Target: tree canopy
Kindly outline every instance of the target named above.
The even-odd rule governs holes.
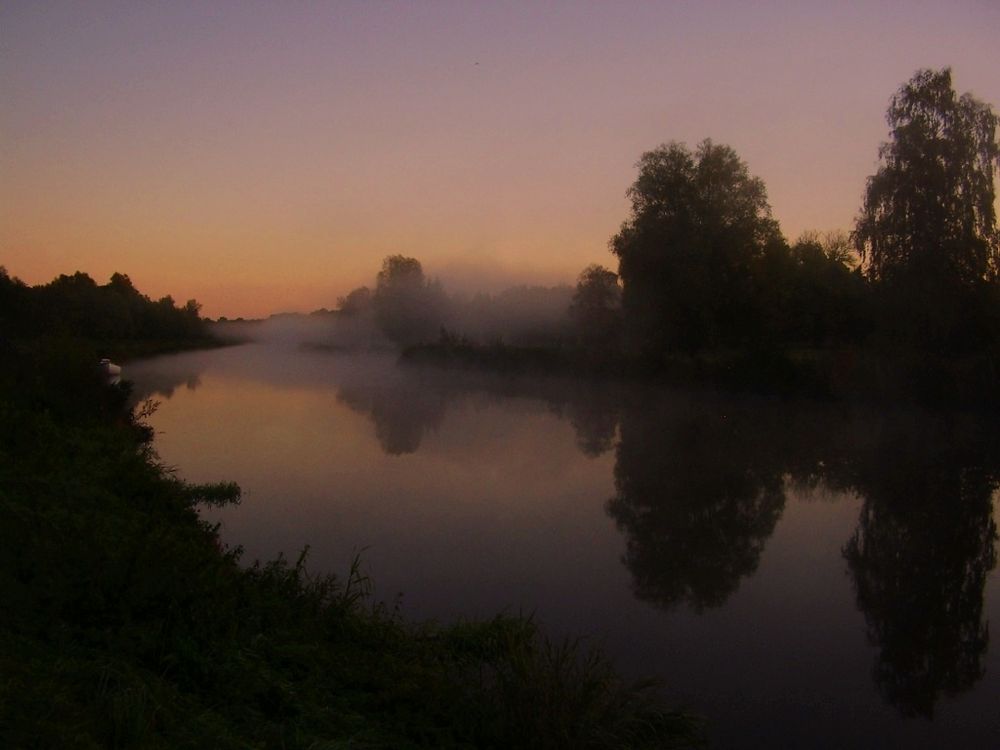
[[[598,347],[614,347],[617,341],[620,318],[621,292],[617,274],[598,264],[590,264],[580,274],[569,310],[569,314],[577,329],[577,336],[584,345]]]
[[[417,259],[394,254],[385,258],[381,269],[377,275],[373,300],[377,323],[385,335],[394,342],[402,346],[430,340],[435,336],[442,323],[446,301],[444,293],[439,284],[425,278],[421,264]]]
[[[997,275],[1000,240],[996,226],[994,171],[1000,160],[1000,145],[996,140],[997,116],[990,107],[967,93],[959,97],[953,89],[950,69],[918,71],[892,98],[886,115],[891,139],[880,147],[880,168],[868,180],[863,205],[854,234],[856,245],[864,260],[866,273],[874,281],[895,281],[916,276],[967,286]]]
[[[772,217],[763,181],[753,175],[731,147],[704,140],[693,153],[686,145],[674,141],[644,154],[638,163],[639,175],[627,193],[632,203],[631,214],[611,241],[611,249],[619,257],[619,274],[623,283],[623,308],[630,345],[642,351],[661,351],[677,348],[693,351],[706,346],[735,343],[747,334],[746,326],[756,317],[747,313],[753,306],[753,264],[772,246],[784,243],[776,222]]]
[[[105,341],[144,340],[188,340],[205,338],[208,334],[200,314],[201,305],[192,299],[181,307],[169,296],[154,301],[137,290],[127,275],[115,272],[106,285],[98,285],[87,273],[77,272],[71,275],[61,275],[46,285],[28,286],[0,267],[0,330],[12,338],[75,337]]]

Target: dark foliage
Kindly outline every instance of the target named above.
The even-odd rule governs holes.
[[[586,348],[593,349],[615,350],[619,348],[621,331],[621,288],[616,274],[600,265],[592,264],[580,273],[574,295],[568,311],[576,329],[577,340]]]
[[[881,166],[869,180],[853,237],[864,259],[866,276],[875,284],[879,302],[877,321],[884,345],[896,345],[944,356],[980,350],[996,342],[1000,330],[999,281],[1000,237],[996,227],[994,173],[1000,161],[1000,144],[996,137],[998,119],[992,108],[968,94],[958,96],[952,87],[951,70],[921,70],[893,96],[887,114],[891,140],[880,147]]]
[[[627,193],[632,203],[631,215],[611,242],[611,249],[619,257],[619,274],[623,283],[623,304],[627,339],[630,349],[651,356],[678,349],[692,353],[705,348],[735,345],[755,335],[754,267],[771,247],[784,242],[768,205],[763,181],[753,176],[731,148],[704,140],[693,153],[683,144],[671,143],[644,154],[639,163],[639,176]]]
[[[170,296],[154,301],[137,291],[126,274],[114,273],[107,285],[99,285],[84,272],[60,276],[48,284],[30,287],[0,269],[0,332],[12,339],[63,338],[86,339],[97,343],[128,342],[187,342],[210,339],[204,322],[200,316],[200,305],[192,299],[179,308]]]

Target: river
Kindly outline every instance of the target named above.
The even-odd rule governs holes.
[[[235,480],[245,490],[241,506],[203,512],[230,545],[243,545],[245,561],[307,553],[310,570],[344,575],[357,552],[375,584],[375,595],[413,620],[488,617],[500,611],[530,613],[555,637],[573,633],[605,648],[626,677],[657,677],[666,699],[706,716],[715,747],[1000,747],[1000,660],[988,626],[1000,620],[995,564],[1000,442],[995,424],[974,414],[933,414],[907,409],[879,409],[555,379],[526,379],[399,367],[393,355],[308,352],[291,345],[251,345],[184,353],[130,363],[122,374],[159,405],[150,418],[160,459],[192,482]]]

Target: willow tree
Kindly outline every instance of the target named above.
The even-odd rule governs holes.
[[[893,95],[887,114],[891,139],[880,147],[880,168],[868,181],[862,209],[853,236],[868,279],[875,283],[876,322],[882,341],[949,360],[954,354],[980,352],[995,342],[1000,334],[1000,240],[997,230],[994,179],[1000,155],[996,134],[998,117],[990,107],[969,94],[957,95],[952,87],[951,70],[921,70]]]
[[[952,86],[951,69],[919,71],[893,95],[886,115],[891,139],[880,147],[880,168],[868,179],[864,202],[854,235],[868,277],[875,281],[897,281],[923,277],[968,287],[997,276],[1000,245],[997,234],[994,183],[995,168],[1000,161],[1000,145],[996,140],[997,116],[991,107],[967,93],[958,97]]]

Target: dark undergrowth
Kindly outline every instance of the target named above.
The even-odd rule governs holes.
[[[395,611],[370,600],[369,583],[356,564],[343,578],[309,573],[305,555],[247,566],[197,514],[198,504],[239,502],[239,488],[234,484],[193,485],[182,482],[158,463],[140,416],[126,409],[128,386],[107,386],[96,376],[87,346],[16,348],[8,343],[0,385],[0,744],[5,748],[391,748],[423,747],[624,748],[691,746],[702,742],[698,723],[686,715],[662,708],[649,684],[625,685],[602,654],[575,641],[549,642],[530,619],[505,616],[447,627],[405,623]]]

